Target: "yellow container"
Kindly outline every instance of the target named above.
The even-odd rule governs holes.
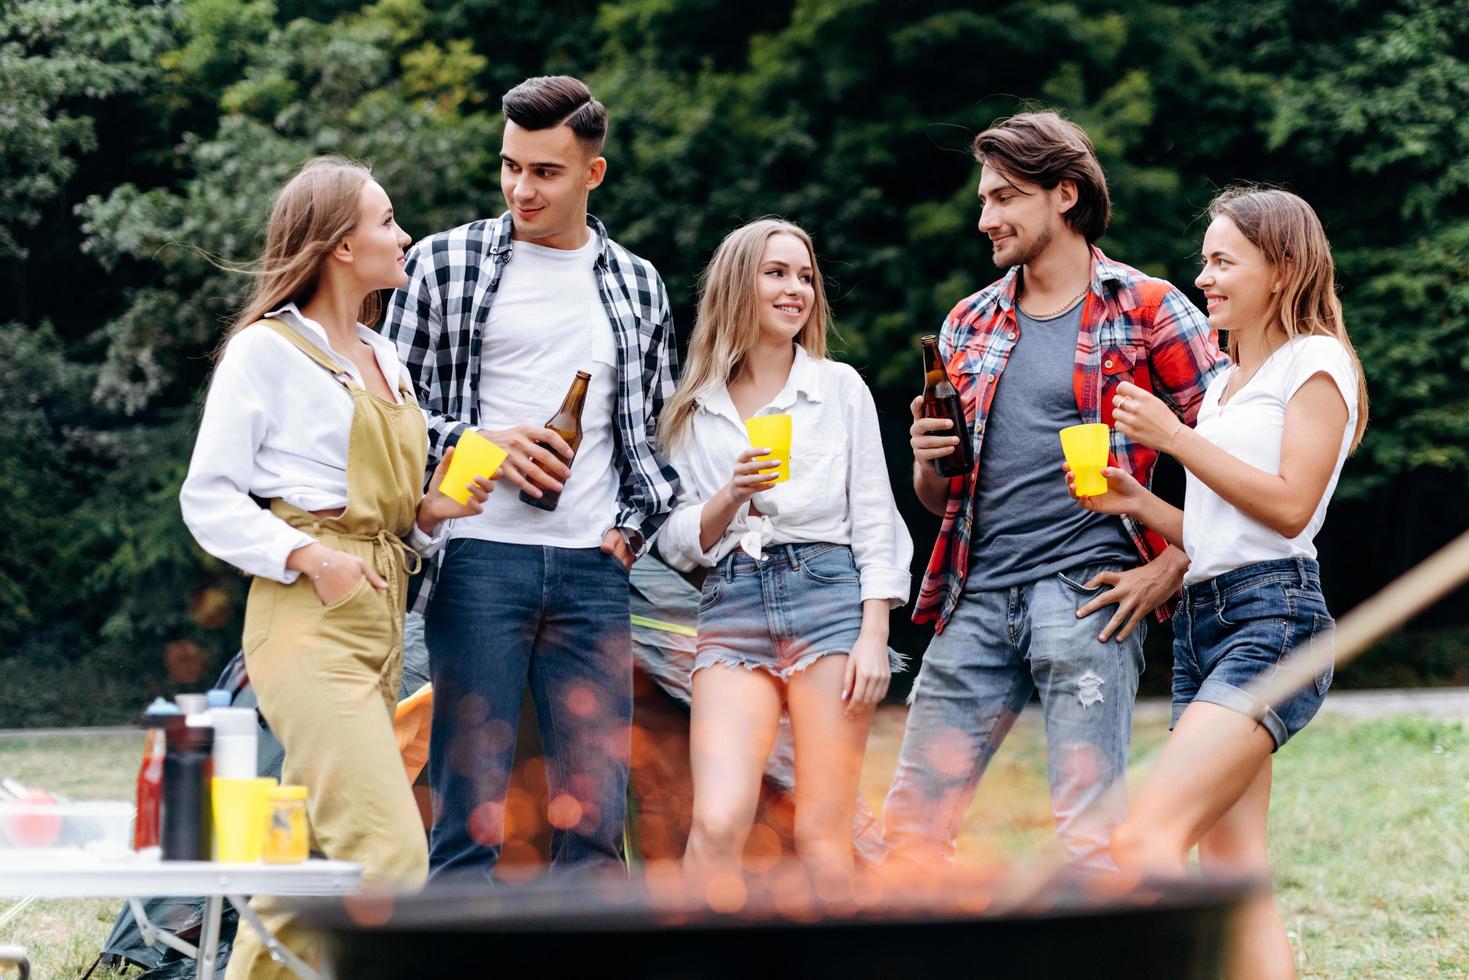
[[[268,777],[244,779],[214,778],[211,785],[216,861],[235,863],[252,863],[260,860],[265,828],[265,812],[269,792],[276,787],[276,779]]]
[[[792,440],[792,417],[787,414],[760,415],[744,421],[751,447],[769,448],[771,453],[757,458],[779,460],[777,474],[770,482],[777,483],[790,480],[790,456]]]
[[[1070,426],[1062,429],[1059,434],[1064,456],[1075,478],[1075,489],[1078,497],[1096,496],[1108,492],[1107,480],[1100,472],[1107,465],[1110,440],[1110,428],[1103,422]]]
[[[307,791],[305,786],[283,785],[269,790],[265,818],[263,822],[264,837],[261,858],[265,863],[274,864],[299,863],[307,859],[309,852],[308,828],[306,808]]]
[[[492,478],[508,454],[499,447],[472,430],[467,429],[462,434],[454,449],[447,472],[439,488],[447,496],[461,504],[466,504],[470,497],[468,486],[477,477]]]

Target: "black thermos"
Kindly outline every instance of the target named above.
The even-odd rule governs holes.
[[[212,856],[212,809],[211,800],[213,729],[207,725],[189,725],[182,716],[168,725],[163,773],[163,790],[161,812],[161,847],[163,860],[210,860]]]

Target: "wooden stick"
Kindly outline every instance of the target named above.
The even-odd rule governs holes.
[[[1374,643],[1469,579],[1469,532],[1465,532],[1340,619],[1333,636],[1320,637],[1295,649],[1281,661],[1276,670],[1256,679],[1244,689],[1268,704],[1278,706],[1313,682],[1318,669],[1323,669],[1327,660],[1338,666],[1356,658]],[[1331,654],[1329,645],[1334,638],[1335,652]]]

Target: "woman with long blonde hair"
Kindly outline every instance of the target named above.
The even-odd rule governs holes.
[[[248,672],[263,715],[286,750],[283,780],[305,786],[313,849],[327,857],[364,864],[366,878],[399,887],[420,886],[427,872],[426,838],[393,736],[407,577],[441,539],[445,520],[479,512],[491,484],[480,477],[471,483],[469,502],[462,506],[436,490],[447,468],[447,456],[423,493],[427,440],[425,422],[392,344],[363,323],[376,319],[377,291],[402,285],[406,235],[396,223],[390,199],[364,166],[327,156],[308,161],[280,192],[272,210],[252,293],[221,345],[187,478],[179,495],[184,519],[201,547],[253,577],[246,608],[243,645]],[[284,977],[296,974],[270,955],[252,929],[240,928],[229,966],[229,977]],[[294,956],[311,959],[313,943],[266,899],[253,902],[267,926]]]
[[[684,867],[696,877],[736,871],[756,813],[760,782],[784,710],[790,716],[795,752],[795,841],[800,859],[820,877],[842,879],[851,874],[853,808],[872,710],[887,690],[891,668],[887,643],[889,609],[908,600],[911,540],[892,500],[872,396],[855,369],[826,357],[829,310],[811,239],[789,222],[765,218],[735,230],[722,242],[705,272],[687,372],[661,418],[660,440],[680,474],[686,497],[657,538],[660,551],[675,568],[704,571],[692,689],[691,758],[695,801]],[[789,459],[769,459],[770,447],[750,445],[745,420],[772,415],[790,415],[792,436]],[[789,478],[776,483],[777,467],[788,467]]]
[[[1285,191],[1241,186],[1224,192],[1212,204],[1197,284],[1204,292],[1212,327],[1228,332],[1233,368],[1218,374],[1206,392],[1195,429],[1186,428],[1155,396],[1127,383],[1115,395],[1116,425],[1128,437],[1176,457],[1188,472],[1184,510],[1164,503],[1117,468],[1104,469],[1110,492],[1079,500],[1089,511],[1130,514],[1185,549],[1190,559],[1181,602],[1174,617],[1173,734],[1111,842],[1112,853],[1123,873],[1181,875],[1195,844],[1204,870],[1268,874],[1267,821],[1274,752],[1309,722],[1320,706],[1333,676],[1329,637],[1333,622],[1323,598],[1314,544],[1346,457],[1361,439],[1368,417],[1365,379],[1344,324],[1329,244],[1320,221],[1304,199]],[[1236,927],[1228,974],[1253,980],[1294,977],[1294,960],[1280,916],[1268,891],[1248,904]],[[1310,659],[1314,677],[1305,689],[1264,700],[1259,687],[1293,649]]]

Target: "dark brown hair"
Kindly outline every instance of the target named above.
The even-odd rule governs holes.
[[[1024,113],[998,120],[974,139],[972,151],[976,160],[1011,177],[1036,184],[1049,192],[1064,180],[1072,180],[1077,190],[1077,201],[1064,217],[1069,226],[1091,243],[1101,238],[1107,229],[1111,212],[1110,197],[1105,177],[1091,141],[1083,130],[1053,111]]]
[[[532,77],[511,88],[502,98],[502,107],[506,118],[527,130],[536,131],[567,125],[594,157],[600,155],[607,132],[608,122],[606,110],[582,81],[570,75]]]

